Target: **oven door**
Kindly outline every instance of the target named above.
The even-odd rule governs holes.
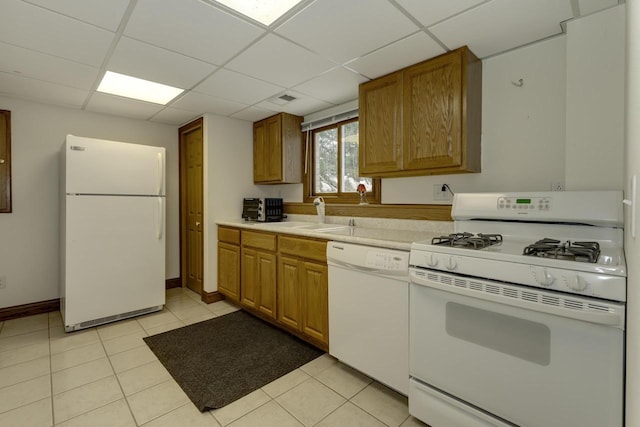
[[[460,404],[451,412],[488,413],[519,426],[538,427],[595,427],[623,425],[624,305],[538,290],[533,288],[475,279],[412,268],[410,291],[410,375],[415,383],[424,383],[447,399],[453,399]],[[410,409],[422,397],[410,391]],[[440,427],[437,420],[422,419],[433,427]],[[478,425],[505,425],[496,419],[495,423]],[[459,425],[453,421],[442,425]]]

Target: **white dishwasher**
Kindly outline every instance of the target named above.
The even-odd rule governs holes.
[[[337,242],[329,242],[327,246],[329,301],[329,353],[346,364],[356,369],[405,395],[408,395],[409,379],[408,356],[408,325],[409,289],[408,268],[409,252],[384,248]]]

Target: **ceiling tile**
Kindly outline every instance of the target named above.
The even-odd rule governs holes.
[[[429,1],[419,0],[397,0],[398,4],[404,8],[423,25],[426,27],[430,26],[444,19],[487,1],[488,0],[433,0]]]
[[[180,125],[188,123],[201,116],[200,114],[189,111],[177,109],[175,108],[167,107],[155,115],[150,119],[152,122],[156,122],[169,124],[174,125]]]
[[[189,92],[171,104],[171,106],[180,109],[202,113],[206,112],[226,116],[230,115],[247,107],[248,105],[209,96],[195,92]]]
[[[415,34],[345,65],[370,78],[376,78],[405,67],[439,55],[446,51],[429,36],[423,32]]]
[[[273,110],[301,116],[333,106],[333,104],[293,91],[287,91],[287,94],[291,95],[297,98],[297,99],[282,105],[276,104],[268,101],[264,101],[256,105],[256,107],[268,110]]]
[[[428,29],[452,50],[466,44],[477,56],[481,58],[557,34],[561,32],[560,22],[573,17],[570,0],[543,0],[529,1],[493,0],[434,26]]]
[[[125,35],[198,59],[214,64],[222,64],[266,31],[229,14],[197,0],[139,0],[133,12],[125,31]]]
[[[53,104],[78,108],[82,106],[89,93],[88,91],[69,87],[6,73],[0,72],[0,94],[10,96],[27,99],[47,104]]]
[[[98,75],[99,69],[53,56],[22,48],[0,42],[0,71],[17,74],[23,77],[27,77],[86,90],[90,90]]]
[[[344,63],[404,37],[418,30],[417,26],[396,8],[386,0],[317,0],[279,27],[276,32],[298,43],[339,63]]]
[[[614,6],[618,4],[618,0],[578,0],[580,15],[582,16],[593,13],[606,8]]]
[[[117,46],[107,65],[108,70],[160,83],[166,84],[185,89],[190,88],[203,79],[217,68],[213,65],[157,47],[122,36]]]
[[[295,87],[295,90],[304,94],[335,104],[340,104],[358,98],[358,85],[368,80],[368,79],[342,67],[339,67],[313,79]]]
[[[284,87],[291,87],[322,73],[337,65],[329,61],[275,35],[269,34],[237,57],[228,63],[225,67]]]
[[[129,4],[129,0],[110,0],[106,1],[102,0],[26,0],[26,1],[77,19],[115,32],[118,27]]]
[[[268,110],[252,106],[233,114],[229,116],[237,119],[244,120],[252,122],[258,121],[271,116],[277,113],[279,109]]]
[[[145,120],[162,110],[164,106],[157,104],[150,103],[96,92],[92,96],[85,110],[101,113],[140,119]]]
[[[27,48],[72,60],[99,68],[115,34],[105,30],[17,0],[1,0],[0,5],[0,38],[3,42]]]
[[[231,71],[224,69],[220,69],[214,74],[195,88],[194,91],[225,99],[230,99],[250,105],[275,95],[283,91],[284,87],[274,85]]]

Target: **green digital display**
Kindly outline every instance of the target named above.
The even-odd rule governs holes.
[[[516,199],[516,204],[529,204],[531,203],[531,199]]]

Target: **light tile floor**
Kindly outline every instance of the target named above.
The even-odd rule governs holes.
[[[127,427],[194,426],[267,427],[308,426],[329,427],[426,426],[408,414],[406,398],[343,364],[326,354],[235,402],[217,410],[200,413],[143,341],[144,337],[230,313],[238,308],[224,301],[207,305],[201,302],[197,294],[180,288],[167,290],[167,301],[164,311],[69,334],[64,332],[59,312],[38,315],[0,322],[0,427],[57,426]]]

